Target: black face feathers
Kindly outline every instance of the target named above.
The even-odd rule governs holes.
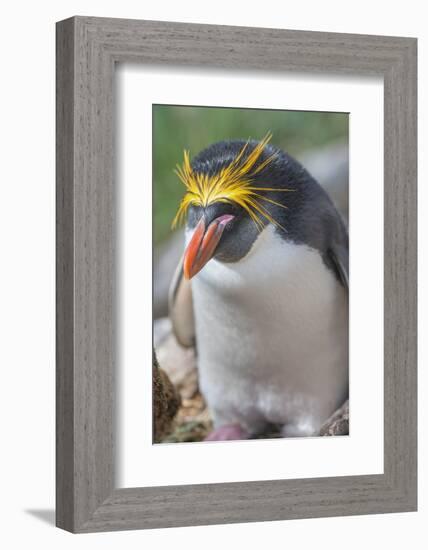
[[[227,170],[231,165],[241,169],[240,178],[246,184],[242,187],[229,188],[230,193],[218,194],[218,200],[210,200],[210,195],[206,202],[195,200],[187,205],[187,227],[194,228],[203,214],[210,221],[224,214],[233,214],[235,219],[225,231],[219,244],[215,256],[220,261],[233,262],[238,261],[246,255],[266,224],[273,224],[281,238],[299,244],[305,244],[319,251],[328,267],[337,272],[335,262],[331,259],[337,256],[335,251],[340,249],[342,258],[348,252],[348,238],[345,226],[339,214],[327,194],[302,165],[282,150],[267,143],[265,138],[262,142],[238,140],[224,141],[213,144],[194,157],[189,166],[196,185],[201,181],[215,182],[228,174]],[[250,199],[256,201],[256,207],[253,211],[261,223],[257,223],[240,196],[242,188],[252,190],[254,194]],[[336,273],[339,279],[344,279],[343,274]],[[252,154],[253,158],[245,164]],[[236,172],[231,175],[236,178]]]

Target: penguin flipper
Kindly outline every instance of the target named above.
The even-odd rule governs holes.
[[[349,258],[348,248],[344,246],[340,245],[333,245],[329,251],[329,255],[332,262],[339,278],[341,282],[347,291],[349,291]]]
[[[193,302],[191,285],[190,281],[185,279],[183,273],[183,260],[181,259],[177,267],[172,280],[169,291],[169,316],[172,324],[172,328],[178,342],[184,347],[191,347],[195,345],[195,329],[193,307]]]

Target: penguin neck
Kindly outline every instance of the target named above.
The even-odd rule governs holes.
[[[275,272],[281,273],[281,280],[284,276],[284,265],[289,257],[295,256],[295,247],[299,246],[288,242],[279,236],[273,225],[269,224],[263,229],[255,240],[247,254],[237,262],[222,262],[214,258],[196,275],[193,282],[195,286],[207,286],[221,294],[245,292],[253,292],[265,285],[270,285],[275,279]],[[291,261],[290,267],[296,262]]]

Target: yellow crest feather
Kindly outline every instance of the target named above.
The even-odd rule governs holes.
[[[279,223],[275,221],[261,202],[264,201],[285,208],[283,204],[263,196],[261,192],[272,191],[293,191],[289,189],[281,189],[258,187],[252,186],[252,178],[263,170],[275,157],[275,152],[254,168],[262,153],[273,135],[269,132],[252,150],[244,161],[244,155],[248,148],[250,139],[247,141],[233,161],[227,166],[221,169],[218,173],[211,176],[194,172],[191,166],[189,152],[184,150],[184,158],[182,166],[177,165],[175,172],[187,190],[180,204],[172,225],[173,228],[183,220],[190,204],[205,207],[215,202],[235,203],[245,210],[260,230],[264,227],[264,218],[275,225],[281,227]]]

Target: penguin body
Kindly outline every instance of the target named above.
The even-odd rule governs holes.
[[[252,189],[264,189],[266,213],[262,227],[258,227],[246,210],[226,201],[190,206],[187,212],[186,249],[183,266],[179,268],[172,293],[172,317],[176,326],[180,324],[173,306],[182,286],[191,284],[200,386],[213,415],[215,430],[221,435],[223,426],[239,426],[239,432],[249,437],[263,432],[269,424],[280,426],[284,436],[317,435],[322,424],[346,399],[348,390],[348,348],[347,233],[340,216],[325,193],[299,163],[278,149],[265,144],[250,171]],[[192,169],[215,177],[241,153],[243,141],[215,144],[195,158]],[[253,143],[246,154],[253,152],[257,145]],[[282,193],[286,186],[292,193]]]
[[[347,362],[348,358],[348,328],[346,291],[334,275],[324,264],[318,251],[301,244],[283,242],[270,224],[260,234],[247,256],[237,263],[223,263],[216,260],[211,260],[192,282],[198,348],[198,364],[201,389],[211,408],[215,427],[238,423],[251,435],[262,432],[268,424],[282,425],[285,435],[315,435],[326,418],[346,399],[348,384]]]

